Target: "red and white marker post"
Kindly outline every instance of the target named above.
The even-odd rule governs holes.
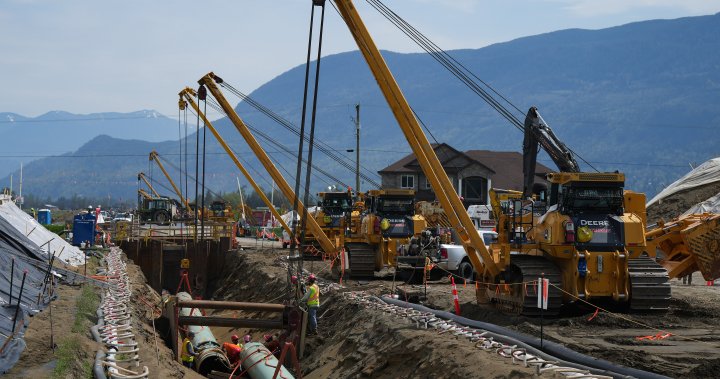
[[[458,294],[456,286],[454,279],[455,278],[451,275],[450,277],[452,286],[452,291],[454,302],[455,311],[456,315],[461,315]]]

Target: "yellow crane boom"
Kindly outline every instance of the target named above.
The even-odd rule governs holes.
[[[154,160],[165,176],[184,205],[189,213],[192,213],[193,211],[187,199],[181,195],[183,194],[171,178],[159,159],[159,155],[154,149],[149,155],[149,160],[153,161]]]
[[[199,83],[207,88],[218,102],[233,124],[245,140],[279,188],[290,202],[298,204],[298,210],[299,214],[307,214],[306,220],[306,224],[311,233],[316,237],[321,247],[325,253],[334,256],[341,250],[333,244],[313,217],[309,213],[306,209],[305,205],[299,200],[294,192],[275,166],[252,134],[247,126],[238,115],[217,86],[215,82],[222,83],[221,79],[211,72],[200,79]]]
[[[149,200],[153,198],[153,197],[144,190],[143,189],[139,189],[138,192],[142,197]]]
[[[148,187],[150,189],[154,196],[159,197],[160,197],[159,193],[157,192],[148,180],[146,176],[143,172],[140,172],[138,175],[138,180],[143,180]]]
[[[460,237],[466,252],[477,272],[481,274],[488,273],[493,277],[500,273],[500,269],[476,230],[459,197],[455,192],[452,184],[435,153],[380,52],[373,40],[351,0],[336,0],[335,3],[366,61],[424,173],[430,182],[431,186],[447,215],[451,224]]]
[[[179,93],[179,105],[181,110],[185,108],[188,103],[200,117],[212,133],[228,155],[243,174],[258,195],[270,210],[273,215],[280,223],[283,229],[291,236],[292,231],[282,218],[273,205],[259,186],[253,179],[226,142],[219,134],[215,128],[193,99],[198,95],[193,89],[187,87]]]

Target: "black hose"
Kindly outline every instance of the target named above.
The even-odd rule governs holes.
[[[617,378],[634,377],[642,379],[666,379],[670,377],[658,374],[614,364],[604,360],[585,355],[570,349],[560,344],[544,340],[541,350],[539,339],[493,324],[469,319],[455,315],[449,312],[435,310],[424,306],[390,298],[383,297],[379,299],[386,303],[433,314],[439,317],[450,320],[462,325],[485,330],[493,334],[494,338],[501,340],[505,339],[509,344],[518,344],[545,359],[561,361],[571,367],[582,367],[596,374],[609,375]]]

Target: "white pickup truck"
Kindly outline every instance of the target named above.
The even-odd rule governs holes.
[[[465,279],[470,280],[474,279],[474,270],[463,246],[462,245],[448,244],[442,244],[440,247],[440,259],[437,264],[439,268],[453,273]],[[497,241],[498,234],[493,231],[477,230],[488,249],[492,243]]]

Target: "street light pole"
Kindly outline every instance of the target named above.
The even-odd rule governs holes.
[[[355,189],[358,196],[360,192],[360,133],[360,105],[359,103],[355,105],[356,111],[356,117],[355,121],[356,127],[356,187]]]

